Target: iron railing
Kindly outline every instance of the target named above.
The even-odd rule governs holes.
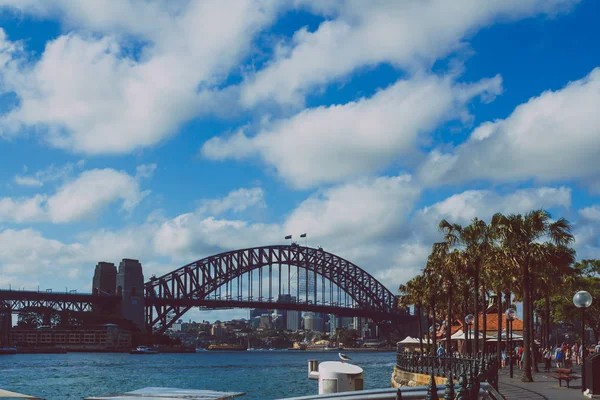
[[[445,398],[450,399],[467,399],[474,398],[478,394],[482,382],[488,382],[493,388],[498,389],[498,362],[495,355],[487,354],[474,358],[460,356],[444,357],[422,355],[419,353],[406,353],[398,350],[396,357],[396,365],[399,370],[413,373],[424,374],[431,376],[430,386],[433,385],[433,377],[443,377],[448,378],[448,382],[446,386],[446,394]]]

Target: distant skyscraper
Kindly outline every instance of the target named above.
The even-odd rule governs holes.
[[[274,311],[273,310],[263,309],[250,309],[250,319],[252,319],[255,317],[259,317],[265,314],[270,314]]]
[[[301,322],[302,320],[300,311],[290,310],[287,311],[286,320],[286,329],[292,331],[296,331],[301,329]]]
[[[329,314],[329,332],[331,336],[335,335],[336,334],[336,330],[342,328],[342,318],[340,318],[333,314]]]
[[[311,312],[309,312],[304,314],[304,329],[309,331],[322,332],[325,330],[325,324],[324,320],[321,316]]]

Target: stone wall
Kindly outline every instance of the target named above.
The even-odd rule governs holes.
[[[392,388],[420,386],[425,386],[429,385],[430,380],[430,376],[425,374],[421,374],[409,372],[404,371],[394,366],[391,382]],[[436,385],[445,385],[448,379],[444,377],[435,377],[435,381]]]

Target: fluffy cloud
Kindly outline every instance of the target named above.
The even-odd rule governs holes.
[[[203,214],[209,214],[218,215],[226,212],[230,210],[237,213],[241,212],[249,208],[254,206],[262,208],[266,206],[264,200],[264,193],[262,189],[257,187],[249,189],[243,188],[230,192],[226,197],[219,199],[206,200],[202,202],[199,212]]]
[[[95,264],[100,260],[117,262],[123,258],[137,258],[143,262],[146,279],[153,274],[161,275],[192,261],[227,250],[271,244],[282,243],[284,234],[307,232],[310,246],[322,245],[326,250],[350,260],[380,279],[392,291],[422,269],[433,242],[441,240],[436,226],[441,218],[447,218],[454,222],[465,224],[474,216],[488,219],[493,212],[517,213],[540,207],[567,209],[570,205],[570,191],[565,188],[544,188],[519,190],[511,194],[501,194],[491,191],[466,191],[415,211],[420,191],[408,175],[382,177],[372,181],[363,180],[336,186],[311,196],[301,203],[279,224],[253,223],[243,219],[226,219],[210,215],[201,207],[195,211],[170,218],[155,217],[140,225],[131,225],[118,231],[100,230],[78,235],[75,242],[69,244],[46,238],[39,232],[29,229],[19,230],[0,230],[0,240],[5,244],[0,251],[0,273],[16,278],[7,282],[15,285],[22,272],[38,274],[49,286],[89,287]],[[600,208],[592,207],[581,211],[575,225],[579,251],[585,247],[588,255],[598,255],[597,233],[600,229]],[[55,276],[62,276],[57,282]]]
[[[417,146],[419,135],[428,133],[444,121],[459,118],[468,119],[468,112],[465,106],[473,97],[480,95],[492,96],[502,91],[501,80],[499,76],[472,84],[458,84],[450,77],[440,77],[432,75],[399,81],[371,97],[341,105],[308,109],[288,119],[277,120],[264,126],[257,135],[248,138],[242,131],[228,138],[216,137],[205,143],[201,154],[212,159],[241,158],[257,154],[266,162],[274,166],[280,175],[293,186],[303,188],[322,183],[334,182],[347,178],[370,173],[384,167],[399,156],[410,156]]]
[[[62,185],[53,195],[49,196],[40,194],[27,198],[14,199],[8,197],[0,199],[0,221],[17,222],[15,223],[48,221],[55,223],[65,223],[77,221],[93,217],[108,205],[119,200],[122,200],[122,209],[130,213],[149,192],[140,190],[138,180],[124,172],[106,168],[84,171],[75,179]]]
[[[277,50],[275,59],[245,83],[242,90],[242,101],[249,106],[265,101],[274,101],[285,104],[302,104],[305,95],[315,88],[344,77],[361,67],[388,63],[404,69],[413,70],[431,66],[437,59],[442,58],[463,45],[462,39],[477,30],[498,20],[516,19],[543,13],[553,13],[567,9],[579,0],[504,0],[482,1],[474,0],[399,2],[388,1],[368,2],[357,0],[326,2],[310,0],[297,2],[309,6],[313,12],[324,14],[326,19],[313,33],[304,28],[297,31],[289,44],[282,43]]]
[[[579,259],[583,259],[590,258],[595,259],[600,258],[600,205],[593,205],[595,206],[586,207],[579,211],[579,217],[574,229],[575,243],[575,247],[577,251],[577,255]]]
[[[3,116],[0,122],[3,137],[13,136],[28,128],[41,128],[45,139],[53,146],[83,153],[123,153],[155,144],[175,133],[179,125],[195,116],[219,111],[222,101],[228,101],[230,91],[216,89],[248,51],[254,34],[273,20],[277,4],[273,2],[257,2],[247,1],[190,2],[176,7],[168,2],[157,3],[125,1],[109,6],[88,2],[56,1],[44,6],[34,2],[8,2],[11,7],[43,16],[56,14],[77,30],[48,42],[40,60],[30,61],[1,32],[0,61],[4,60],[2,72],[2,89],[17,96],[20,104]],[[143,43],[139,53],[127,47],[130,35]],[[101,36],[82,33],[90,30],[100,32]]]
[[[70,177],[75,169],[83,167],[85,163],[84,159],[74,163],[67,163],[61,166],[51,165],[45,169],[38,171],[32,175],[19,175],[15,176],[15,181],[18,185],[25,186],[40,187],[49,182],[55,182]],[[25,166],[25,172],[27,172],[27,168]]]
[[[469,180],[486,179],[496,181],[519,181],[532,178],[544,182],[569,180],[574,179],[592,185],[593,190],[599,182],[597,168],[600,151],[600,104],[600,68],[596,68],[584,78],[570,83],[560,90],[545,92],[518,106],[507,119],[484,123],[474,130],[469,140],[455,149],[452,153],[433,152],[422,168],[421,178],[432,184],[460,182]]]
[[[299,205],[286,220],[285,226],[286,232],[292,232],[299,233],[310,232],[311,239],[332,246],[349,248],[362,243],[384,238],[389,235],[400,232],[406,228],[408,216],[420,194],[419,188],[415,186],[408,174],[394,177],[382,177],[369,181],[365,180],[344,184],[330,188],[310,197]]]

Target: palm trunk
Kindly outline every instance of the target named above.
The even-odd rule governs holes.
[[[486,310],[487,312],[486,293],[485,286],[483,287],[482,298],[482,322],[483,326],[482,328],[483,332],[482,353],[485,354],[486,350],[487,327],[487,315]]]
[[[531,353],[530,332],[531,300],[529,288],[529,266],[525,263],[522,267],[522,273],[523,311],[523,325],[524,357],[523,370],[521,378],[521,382],[533,382],[531,359]]]
[[[463,331],[466,338],[468,327],[464,322],[464,318],[467,316],[468,312],[468,286],[463,293],[464,297],[463,312],[463,317],[462,321]],[[464,343],[464,353],[469,355],[470,345],[469,341],[465,340]]]
[[[431,340],[430,335],[431,337],[430,330],[430,317],[429,312],[430,311],[426,310],[426,314],[427,316],[425,320],[426,320],[426,328],[427,348],[427,354],[431,353],[430,352]]]
[[[497,317],[498,321],[497,328],[497,337],[496,356],[498,364],[500,367],[501,359],[501,344],[502,346],[501,337],[502,327],[503,323],[502,312],[502,297],[501,290],[499,289],[496,291],[497,295],[496,301],[497,311]]]
[[[416,306],[417,308],[417,314],[418,320],[417,322],[418,324],[419,340],[420,354],[423,355],[423,342],[422,321],[422,311],[421,306],[420,304]]]
[[[432,313],[432,340],[431,355],[434,356],[436,355],[437,337],[435,310],[435,301],[432,301],[432,307],[431,305]]]
[[[474,341],[474,356],[477,357],[479,353],[479,342],[478,338],[479,332],[479,275],[479,260],[475,260],[474,283],[474,336],[475,340]]]
[[[548,346],[550,345],[550,297],[548,293],[546,291],[545,296],[545,313],[544,317],[545,333],[544,332],[545,340],[545,345]]]
[[[451,338],[452,316],[452,285],[450,282],[448,285],[448,292],[447,315],[446,338],[446,356],[449,357],[451,356],[451,351],[452,345]]]
[[[535,276],[531,273],[530,280],[530,291],[532,298],[530,326],[531,327],[530,331],[532,366],[534,372],[539,372],[538,361],[537,346],[535,342],[536,332],[535,328],[537,324],[534,324],[534,315],[535,293]]]
[[[509,343],[508,324],[508,322],[505,327],[506,343],[506,356],[509,357],[510,355],[509,351],[510,352],[512,353],[512,343]],[[510,308],[511,300],[511,292],[507,290],[505,293],[505,295],[506,309]]]

